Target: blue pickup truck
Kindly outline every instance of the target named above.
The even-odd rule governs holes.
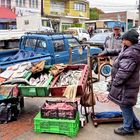
[[[38,33],[29,33],[21,37],[19,45],[19,49],[17,50],[4,51],[0,52],[0,69],[4,69],[11,65],[23,62],[25,61],[36,62],[43,60],[46,60],[46,64],[50,65],[60,63],[65,63],[65,64],[69,63],[69,59],[70,55],[69,52],[69,48],[72,47],[72,62],[75,63],[85,63],[87,58],[87,48],[83,48],[83,53],[81,54],[78,53],[78,50],[81,45],[76,38],[71,35],[61,34],[56,34],[50,35]],[[93,47],[91,49],[91,55],[97,54],[101,52],[101,49]]]

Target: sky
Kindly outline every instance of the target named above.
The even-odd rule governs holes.
[[[140,0],[88,0],[90,3],[90,7],[96,7],[103,10],[105,12],[121,11],[132,10],[137,10],[138,5],[138,1]]]

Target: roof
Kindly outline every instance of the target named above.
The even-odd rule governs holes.
[[[27,33],[23,36],[27,37],[31,37],[29,36],[37,38],[39,37],[44,38],[48,40],[49,39],[59,39],[68,38],[72,38],[73,36],[74,35],[62,33],[48,33],[44,34],[46,33],[43,33],[39,32],[41,33],[37,32],[39,33],[35,32],[37,33],[33,32],[34,33],[30,32],[28,33]]]
[[[85,28],[79,27],[69,27],[68,30],[71,29],[83,29]]]
[[[0,19],[16,19],[16,14],[13,12],[8,8],[4,7],[0,7]]]
[[[94,23],[99,21],[100,23],[100,21],[104,22],[115,21],[117,20],[107,19],[105,20],[89,20],[84,22],[87,23]]]

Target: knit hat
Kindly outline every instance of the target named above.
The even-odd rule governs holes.
[[[131,43],[135,44],[139,43],[138,42],[139,33],[134,29],[132,29],[128,31],[122,35],[122,39],[125,39],[130,41]]]

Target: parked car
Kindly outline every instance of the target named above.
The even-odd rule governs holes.
[[[107,33],[111,31],[108,29],[97,29],[93,32],[98,33]]]
[[[90,38],[90,36],[87,30],[83,28],[71,27],[73,28],[67,28],[69,29],[64,32],[69,33],[70,33],[75,37],[81,42],[84,42],[89,40]]]
[[[106,32],[108,33],[100,33],[96,34],[88,41],[86,42],[88,43],[92,46],[101,48],[103,50],[104,49],[104,45],[106,38],[106,37],[111,35],[111,32]]]

